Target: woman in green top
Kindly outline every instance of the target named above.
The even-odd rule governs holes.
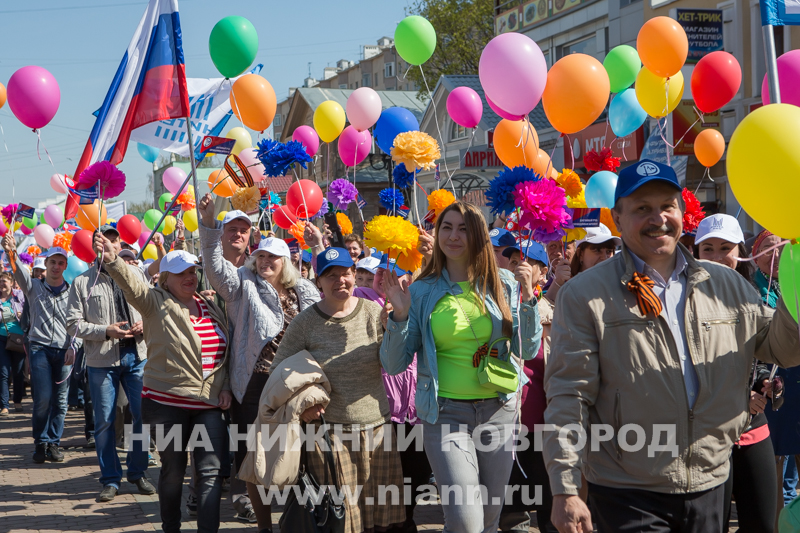
[[[457,201],[445,209],[437,218],[432,256],[417,281],[409,287],[399,281],[395,274],[387,270],[384,280],[386,294],[394,309],[388,320],[381,350],[381,360],[387,373],[395,375],[403,371],[417,354],[418,378],[415,398],[418,415],[423,421],[424,448],[436,477],[445,515],[445,532],[472,533],[496,531],[513,462],[511,440],[516,421],[517,389],[505,394],[481,384],[478,365],[482,355],[491,347],[497,350],[496,357],[505,362],[521,357],[529,360],[538,352],[542,331],[533,291],[533,268],[526,262],[516,267],[514,274],[498,269],[484,218],[476,207]],[[521,285],[521,302],[518,306],[517,280]]]
[[[0,276],[0,303],[2,303],[2,320],[3,324],[0,328],[0,416],[4,417],[9,415],[9,381],[13,379],[15,410],[22,411],[21,404],[24,388],[23,376],[25,355],[23,352],[16,352],[6,349],[9,334],[23,334],[19,321],[23,302],[13,292],[14,279],[11,273],[3,272]]]

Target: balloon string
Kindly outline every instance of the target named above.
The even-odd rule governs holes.
[[[549,176],[550,170],[553,166],[552,160],[554,155],[554,153],[557,147],[557,139],[551,152],[550,156],[546,170],[545,175],[543,178],[547,178]]]
[[[5,149],[8,154],[9,151],[6,142],[4,132],[1,121],[0,124],[0,134],[2,134],[3,141]]]
[[[236,115],[238,120],[239,120],[243,127],[245,127],[245,126],[242,120],[242,116],[239,109],[238,104],[237,98],[236,98],[233,86],[233,84],[231,81],[231,94],[233,103],[236,108]],[[224,79],[230,82],[229,78]]]
[[[327,147],[326,169],[326,193],[328,188],[329,183],[330,165],[330,143],[326,143]]]
[[[37,137],[37,155],[40,161],[41,159],[39,148],[40,143],[46,153],[49,161],[54,169],[55,167],[49,153],[41,138],[40,131],[39,129],[32,130],[36,133]]]
[[[414,206],[417,223],[418,227],[422,230],[421,220],[419,215],[417,197],[416,188],[412,187]],[[417,169],[415,166],[414,173],[414,184],[419,185],[416,178],[417,174]],[[422,188],[421,186],[420,184],[420,188]],[[424,190],[423,188],[423,192],[425,192]]]
[[[469,151],[473,145],[477,130],[477,128],[473,128],[472,135],[468,146],[463,156],[459,160],[459,168],[469,152]],[[456,192],[454,187],[454,183],[452,181],[452,175],[448,177],[442,188],[446,188],[449,182],[450,183],[453,191],[454,196],[456,196]],[[440,187],[437,181],[437,189]]]
[[[609,111],[607,114],[605,122],[605,130],[603,138],[604,139],[604,143],[603,147],[605,148],[606,146],[605,141],[607,138],[610,116],[610,105],[615,95],[614,93],[611,93],[609,97],[609,103],[608,107]],[[610,148],[611,146],[609,143],[608,147]]]
[[[696,196],[703,182],[703,181],[706,176],[712,181],[712,184],[714,181],[712,177],[711,179],[710,172],[710,168],[706,167],[703,175],[701,178],[700,182],[697,187],[694,193],[695,195]]]
[[[449,179],[452,175],[447,165],[445,145],[443,141],[443,137],[440,126],[438,117],[438,113],[433,101],[433,95],[426,79],[422,66],[420,65],[420,70],[426,90],[431,98],[430,104],[434,112],[434,118],[436,125],[439,139],[440,147],[443,152],[442,160]]]
[[[758,258],[761,257],[774,250],[792,242],[791,240],[784,240],[768,248],[760,253],[749,258],[736,258],[737,261],[742,262],[749,262],[753,261]]]
[[[568,134],[563,134],[565,137],[567,141],[569,147],[571,162],[570,169],[574,171],[575,162],[573,148]]]

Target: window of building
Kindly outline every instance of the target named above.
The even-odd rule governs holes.
[[[389,62],[384,65],[384,78],[391,78],[395,76],[394,70],[395,64],[394,66],[394,62]]]
[[[377,87],[378,85],[378,73],[374,73],[374,86]]]
[[[465,127],[453,122],[451,127],[451,131],[450,140],[452,141],[456,141],[468,138],[468,132]]]
[[[558,56],[559,59],[565,56],[575,53],[580,53],[592,56],[594,56],[598,53],[596,34],[592,34],[591,36],[561,46],[557,48]]]
[[[642,0],[620,0],[620,7],[622,8],[635,3]]]
[[[282,118],[281,114],[276,114],[273,122],[274,126],[281,126],[282,124]]]
[[[370,85],[371,78],[371,74],[367,73],[362,75],[362,86],[367,87],[371,86]]]
[[[339,84],[339,89],[347,89],[348,87],[348,85],[346,84]]]

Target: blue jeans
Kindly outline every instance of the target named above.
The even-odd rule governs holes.
[[[65,415],[67,411],[68,377],[71,370],[71,365],[64,365],[66,350],[32,343],[31,348],[30,361],[31,381],[34,392],[34,407],[32,419],[33,436],[35,444],[59,444],[63,431]]]
[[[88,378],[94,413],[94,432],[96,447],[101,473],[100,482],[103,486],[112,485],[119,488],[122,477],[122,469],[116,449],[115,418],[118,391],[121,383],[129,402],[134,433],[142,433],[141,399],[143,370],[147,360],[137,361],[136,347],[121,350],[119,366],[104,368],[87,367]],[[134,439],[126,459],[127,479],[133,482],[142,477],[147,468],[148,451],[144,449],[141,442]]]
[[[784,505],[789,505],[797,496],[796,487],[798,483],[798,469],[794,455],[790,455],[788,456],[784,456],[783,471],[783,493]]]
[[[7,351],[5,347],[7,340],[7,336],[0,336],[0,409],[7,409],[10,407],[9,402],[9,384],[13,379],[14,395],[14,403],[21,403],[24,390],[24,366],[25,354],[20,352]]]

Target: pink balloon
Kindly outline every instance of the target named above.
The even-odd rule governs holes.
[[[8,229],[5,224],[1,216],[0,219],[0,236],[5,236],[6,232],[7,234]]]
[[[800,50],[792,50],[778,57],[777,62],[781,102],[797,106],[800,106],[800,93],[797,89],[800,85]],[[762,92],[761,97],[763,105],[768,105],[770,101],[767,76],[765,75],[762,84]]]
[[[42,67],[34,66],[27,66],[19,69],[10,78],[7,87],[7,97],[10,108],[16,117],[26,126],[33,129],[41,128],[48,124],[57,112],[60,102],[60,90],[58,84],[52,74]]]
[[[292,140],[297,141],[302,143],[306,149],[306,151],[310,157],[314,157],[314,156],[318,150],[320,142],[319,136],[313,128],[307,125],[302,125],[295,129],[292,136]]]
[[[38,245],[44,248],[48,248],[52,247],[55,233],[52,227],[46,224],[40,224],[33,230],[34,238]]]
[[[183,184],[187,177],[186,173],[178,167],[173,166],[166,169],[162,176],[162,182],[167,190],[174,195],[179,193]]]
[[[510,32],[496,36],[487,44],[482,53],[479,64],[479,79],[487,97],[491,98],[499,108],[514,115],[523,116],[531,112],[539,102],[545,88],[547,76],[547,64],[539,46],[530,38],[520,33]]]
[[[20,228],[20,231],[26,236],[31,234],[34,230],[31,229],[26,226],[22,225]]]
[[[143,248],[150,234],[151,230],[147,229],[146,230],[146,234],[144,230],[140,235],[138,242],[140,249]]]
[[[513,121],[518,121],[523,119],[525,115],[514,115],[505,111],[499,107],[486,96],[487,102],[491,109],[499,116],[504,119],[507,119]]]
[[[470,88],[465,86],[461,86],[454,89],[448,96],[446,103],[448,113],[453,121],[466,128],[475,128],[482,118],[483,106],[481,99],[477,92]]]
[[[345,166],[356,166],[366,158],[370,151],[372,143],[372,136],[368,130],[358,132],[352,125],[346,127],[340,135],[338,143],[338,149],[340,157]]]
[[[254,148],[248,148],[240,152],[239,157],[244,164],[248,167],[248,170],[256,182],[266,179],[264,166],[257,157],[258,149]]]
[[[56,205],[50,205],[45,208],[44,213],[44,218],[46,223],[50,226],[54,228],[60,227],[64,220],[64,216],[60,208]]]
[[[50,185],[53,190],[58,193],[64,194],[68,192],[67,186],[65,182],[65,176],[61,174],[54,174],[50,179]]]
[[[356,130],[361,131],[367,130],[375,124],[380,116],[383,107],[380,97],[376,91],[368,87],[362,87],[355,90],[348,98],[346,106],[346,112],[347,118],[351,124]]]

